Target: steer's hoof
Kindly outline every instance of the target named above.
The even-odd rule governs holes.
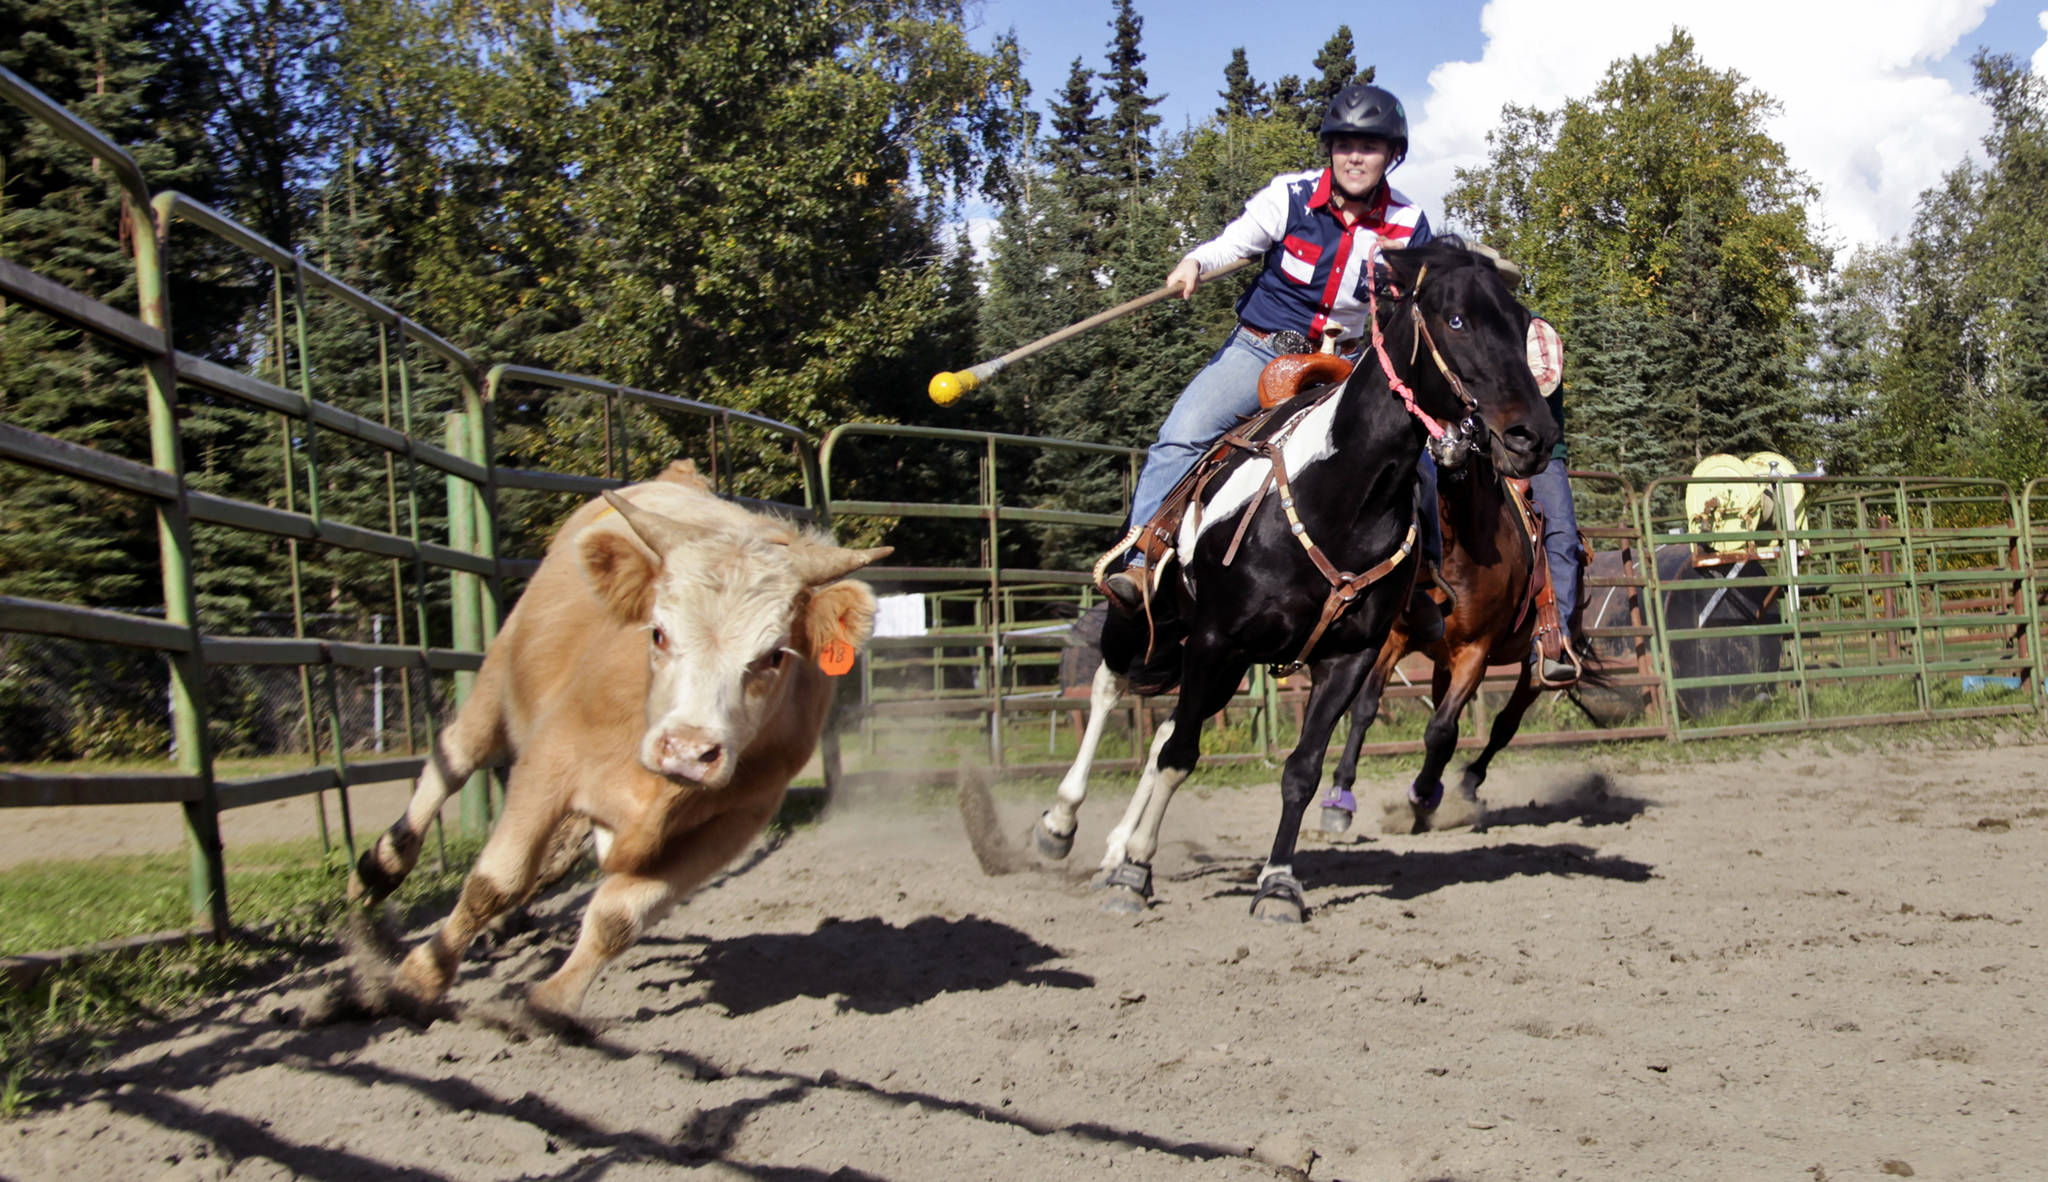
[[[1142,914],[1147,910],[1152,892],[1151,885],[1151,871],[1149,865],[1126,860],[1120,863],[1109,872],[1104,882],[1105,896],[1101,907],[1106,911],[1121,914]]]
[[[387,871],[378,860],[379,848],[373,845],[359,856],[346,887],[348,901],[366,907],[373,906],[389,896],[403,882],[404,874]]]
[[[1041,857],[1054,861],[1064,860],[1071,851],[1074,838],[1072,833],[1062,836],[1051,831],[1042,816],[1035,824],[1032,831],[1033,846]]]
[[[1321,808],[1319,827],[1322,833],[1340,835],[1349,831],[1355,815],[1354,810],[1325,805]]]
[[[1303,924],[1306,917],[1306,906],[1301,884],[1291,874],[1277,873],[1263,879],[1251,905],[1251,916],[1262,922],[1285,924]]]

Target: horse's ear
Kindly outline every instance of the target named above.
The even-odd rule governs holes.
[[[1400,249],[1384,252],[1381,257],[1391,272],[1395,286],[1404,295],[1414,292],[1421,277],[1421,272],[1427,265],[1420,249]]]

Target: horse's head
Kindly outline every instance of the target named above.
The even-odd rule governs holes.
[[[1526,343],[1532,316],[1515,298],[1491,261],[1448,235],[1422,247],[1387,252],[1384,256],[1403,299],[1379,308],[1389,353],[1396,365],[1404,364],[1419,409],[1459,432],[1461,424],[1472,448],[1489,447],[1494,464],[1508,476],[1532,476],[1546,465],[1560,433],[1531,372]],[[1455,464],[1458,454],[1438,457]]]

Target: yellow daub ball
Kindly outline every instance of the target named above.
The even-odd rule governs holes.
[[[961,398],[965,390],[958,374],[949,372],[936,375],[929,384],[928,393],[932,401],[941,406],[950,406]]]

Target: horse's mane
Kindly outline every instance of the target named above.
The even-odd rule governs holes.
[[[1465,239],[1455,234],[1436,235],[1425,245],[1400,248],[1384,252],[1391,263],[1397,260],[1403,266],[1418,269],[1425,264],[1436,270],[1474,265],[1482,265],[1494,270],[1492,261],[1482,254],[1472,249]]]

